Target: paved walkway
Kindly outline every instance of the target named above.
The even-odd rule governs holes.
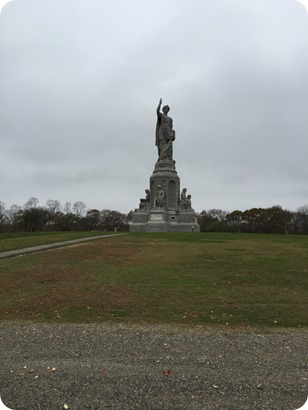
[[[17,256],[25,254],[38,252],[43,251],[54,248],[59,248],[70,245],[75,244],[106,238],[114,236],[126,235],[128,234],[111,234],[109,235],[103,235],[91,237],[77,239],[64,241],[42,245],[41,245],[30,247],[14,250],[3,252],[0,253],[0,259],[5,258]]]

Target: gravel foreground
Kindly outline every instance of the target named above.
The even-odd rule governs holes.
[[[68,324],[54,325],[25,323],[21,324],[2,322],[0,326],[1,375],[0,396],[6,406],[14,410],[57,410],[66,408],[72,410],[129,409],[214,409],[239,410],[243,409],[294,410],[303,406],[307,398],[307,361],[308,331],[289,329],[265,331],[206,327],[140,325],[80,325]]]

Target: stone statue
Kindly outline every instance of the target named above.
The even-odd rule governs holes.
[[[145,198],[141,198],[140,200],[139,209],[141,210],[145,210],[149,208],[150,202],[150,192],[147,188],[145,191],[146,194]]]
[[[154,200],[154,207],[157,208],[163,208],[165,204],[165,193],[161,186],[162,185],[158,185],[158,189]]]
[[[187,211],[192,209],[191,202],[191,195],[188,195],[187,198],[186,204],[186,208],[185,208]]]
[[[191,195],[188,195],[186,196],[187,189],[185,188],[183,188],[181,195],[181,204],[183,209],[189,211],[187,210],[191,210]]]
[[[158,156],[159,161],[166,160],[172,160],[173,150],[173,142],[175,139],[175,132],[173,129],[173,120],[167,115],[170,110],[169,106],[167,105],[162,108],[162,114],[160,111],[162,103],[162,99],[160,99],[159,104],[157,108],[157,114],[156,137],[156,145],[158,148]]]

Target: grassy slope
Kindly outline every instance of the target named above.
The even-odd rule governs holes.
[[[307,307],[308,236],[232,234],[134,234],[113,238],[108,238],[77,246],[0,261],[0,319],[24,319],[62,322],[139,321],[157,323],[210,324],[285,326],[308,326]]]

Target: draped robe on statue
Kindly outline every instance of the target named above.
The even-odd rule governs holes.
[[[173,124],[172,118],[166,115],[159,112],[157,121],[156,130],[156,145],[158,148],[158,152],[159,160],[172,160],[173,148],[173,142],[175,138],[175,132],[172,130]]]

